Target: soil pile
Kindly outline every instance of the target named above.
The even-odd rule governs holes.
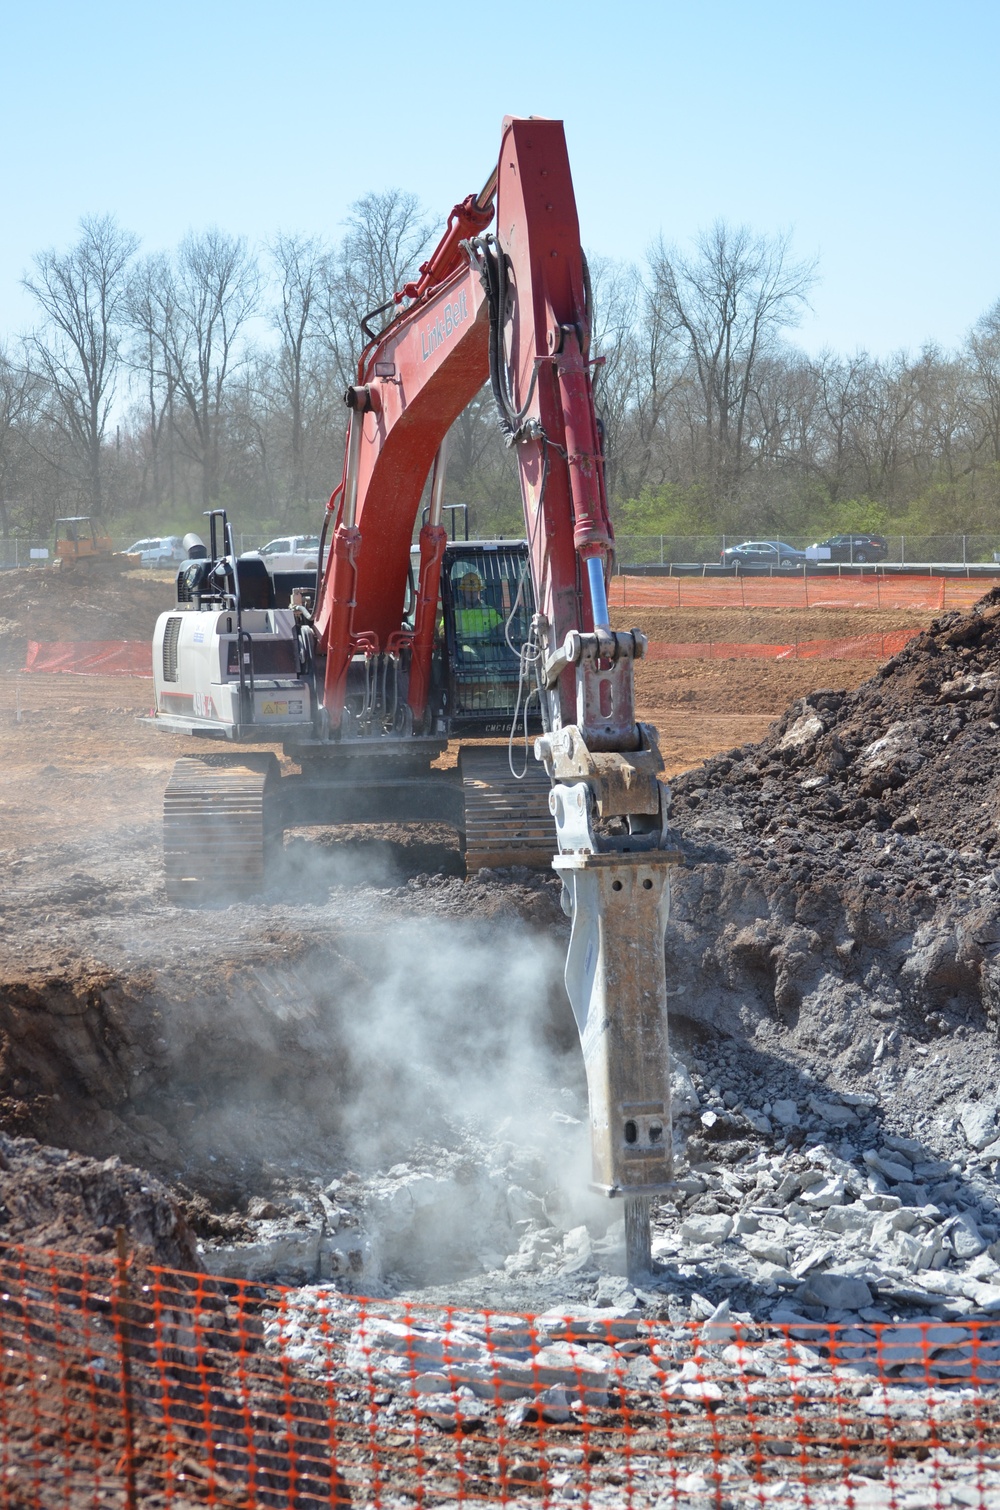
[[[693,864],[678,880],[674,927],[668,934],[668,966],[688,989],[681,1009],[698,1021],[761,1040],[783,1029],[783,1051],[804,1050],[833,1070],[859,1074],[900,1046],[903,1033],[919,1043],[994,1021],[1000,1005],[1000,835],[997,818],[1000,711],[1000,591],[994,589],[969,615],[947,614],[854,692],[818,691],[796,701],[761,744],[727,752],[675,781],[672,819]],[[994,1072],[981,1058],[967,1066],[973,1097],[977,1080]]]
[[[194,1235],[173,1195],[152,1176],[124,1165],[117,1156],[100,1161],[0,1133],[0,1252],[8,1243],[39,1247],[53,1247],[68,1253],[98,1255],[114,1247],[116,1227],[125,1227],[130,1249],[141,1248],[149,1261],[190,1271],[199,1268]]]
[[[173,582],[128,574],[114,575],[99,580],[76,573],[65,574],[42,569],[3,572],[0,605],[0,669],[18,669],[23,665],[27,640],[47,641],[126,640],[149,641],[157,615],[174,602]]]

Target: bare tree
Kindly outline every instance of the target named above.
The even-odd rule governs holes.
[[[684,356],[696,380],[701,405],[700,422],[704,446],[703,467],[719,492],[736,488],[751,456],[747,443],[748,414],[761,359],[772,353],[783,331],[797,322],[815,278],[815,263],[791,261],[788,236],[770,238],[754,235],[745,227],[731,228],[720,221],[698,239],[696,255],[687,259],[660,241],[651,250],[652,298],[658,319]]]
[[[859,399],[852,441],[856,459],[857,490],[869,497],[896,503],[902,502],[899,484],[903,474],[912,436],[912,413],[917,400],[917,381],[903,353],[880,362],[869,357],[860,373]]]
[[[271,312],[280,342],[278,360],[273,367],[273,382],[284,401],[287,417],[288,497],[291,504],[304,505],[307,500],[306,438],[308,421],[317,418],[326,398],[324,375],[319,369],[317,333],[321,300],[329,254],[321,239],[279,234],[269,248],[280,282],[278,301]]]
[[[160,377],[177,399],[173,427],[177,439],[200,469],[202,502],[207,509],[220,497],[222,441],[227,385],[243,358],[243,329],[258,307],[261,281],[258,266],[245,241],[214,229],[185,238],[178,251],[175,270],[165,266],[147,288],[152,301],[146,334],[153,330],[161,354]]]
[[[816,469],[825,481],[831,502],[835,503],[862,485],[858,477],[859,450],[857,440],[868,382],[868,372],[871,362],[866,353],[858,353],[845,360],[825,350],[814,363],[821,410],[814,461]]]
[[[495,439],[500,439],[495,403],[488,387],[484,386],[462,412],[454,423],[449,434],[448,477],[452,489],[469,496],[475,492],[477,475],[483,467]]]
[[[142,259],[129,280],[127,307],[131,336],[128,346],[128,360],[141,394],[146,461],[143,471],[142,493],[144,497],[150,480],[153,501],[158,504],[168,495],[172,506],[175,501],[174,474],[170,430],[178,376],[172,362],[170,333],[175,316],[173,278],[169,262],[162,254]],[[168,476],[163,477],[163,453],[166,445]]]
[[[31,413],[33,401],[37,396],[37,385],[27,361],[13,359],[4,348],[0,346],[0,533],[5,540],[10,536],[10,504],[19,474],[19,464],[27,448],[25,441],[25,423]]]
[[[52,396],[51,419],[67,440],[69,453],[80,468],[90,512],[100,515],[103,505],[103,442],[115,391],[127,273],[139,241],[109,216],[82,219],[80,239],[66,255],[50,249],[35,256],[35,274],[22,281],[42,309],[46,325],[33,338],[33,347]]]
[[[592,256],[588,262],[591,298],[591,355],[600,363],[595,369],[595,400],[604,428],[605,472],[608,494],[614,493],[620,478],[636,474],[626,467],[625,437],[630,417],[640,399],[643,345],[639,330],[639,319],[642,288],[635,266]]]
[[[978,424],[980,443],[990,462],[1000,464],[1000,299],[976,323],[969,337],[968,350],[972,381],[972,403]]]
[[[935,344],[928,344],[922,351],[918,360],[909,366],[915,391],[905,462],[908,475],[897,483],[921,485],[931,482],[952,489],[972,470],[971,419],[968,374],[961,362],[946,355]]]
[[[414,274],[429,241],[432,228],[415,195],[398,189],[365,195],[351,206],[345,237],[326,261],[321,301],[322,331],[342,389],[356,381],[356,364],[367,339],[361,326],[365,316],[382,311],[382,320],[376,319],[375,329],[390,316],[393,296]]]

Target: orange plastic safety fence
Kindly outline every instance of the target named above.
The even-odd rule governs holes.
[[[737,576],[729,578],[697,577],[665,577],[617,575],[610,582],[608,597],[610,606],[617,608],[724,607],[878,608],[886,610],[915,610],[935,612],[970,607],[995,585],[993,579],[942,578],[923,575],[817,576]]]
[[[992,1321],[813,1324],[797,1316],[780,1326],[720,1319],[677,1325],[649,1310],[586,1309],[535,1316],[368,1300],[324,1288],[292,1290],[31,1250],[9,1247],[0,1254],[0,1507],[113,1505],[283,1507],[491,1504],[602,1507],[824,1505],[885,1504],[992,1506],[1000,1494],[1000,1324]]]
[[[883,659],[895,654],[923,631],[914,629],[875,633],[844,638],[815,640],[778,644],[715,642],[669,642],[650,640],[645,657],[651,660],[697,659],[723,660],[746,659],[786,660],[791,659]]]
[[[72,641],[42,642],[28,641],[24,670],[30,672],[66,673],[80,675],[124,676],[152,678],[152,647],[149,642],[119,641]]]

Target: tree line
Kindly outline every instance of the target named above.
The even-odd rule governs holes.
[[[138,532],[167,533],[191,525],[208,506],[227,505],[244,529],[313,530],[341,468],[346,415],[342,392],[354,378],[366,314],[381,309],[413,274],[437,233],[414,195],[394,189],[355,202],[339,240],[283,233],[260,249],[218,228],[188,235],[172,254],[142,255],[138,239],[109,216],[86,218],[69,250],[40,252],[23,280],[39,316],[35,329],[0,348],[0,533],[45,536],[60,513],[89,513]],[[640,265],[593,257],[589,266],[597,400],[603,423],[608,490],[619,531],[675,534],[802,533],[840,529],[986,533],[1000,528],[1000,300],[981,316],[957,352],[927,344],[916,356],[806,355],[790,341],[817,278],[816,265],[794,258],[789,240],[718,222],[686,253],[657,240]],[[476,533],[518,533],[520,509],[516,469],[497,426],[488,387],[455,423],[450,451],[447,497],[469,504]]]

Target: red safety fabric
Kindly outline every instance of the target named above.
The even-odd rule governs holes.
[[[941,611],[954,608],[968,608],[992,588],[993,581],[921,576],[866,576],[792,577],[740,576],[731,578],[638,576],[618,575],[611,580],[608,593],[609,605],[616,608],[663,607],[807,607],[878,608],[894,610]]]
[[[152,677],[152,652],[150,643],[141,641],[70,641],[42,642],[28,641],[25,667],[25,672],[55,672],[85,675]]]

